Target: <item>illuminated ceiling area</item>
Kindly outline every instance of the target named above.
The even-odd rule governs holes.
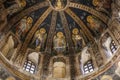
[[[119,55],[120,49],[119,50],[120,44],[120,0],[0,0],[0,80],[120,80],[120,59]]]

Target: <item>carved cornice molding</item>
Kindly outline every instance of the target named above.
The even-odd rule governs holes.
[[[92,79],[98,76],[103,73],[109,69],[118,61],[120,57],[119,53],[120,51],[120,47],[115,54],[111,59],[112,60],[110,60],[104,65],[97,70],[96,70],[93,72],[87,75],[83,76],[82,75],[78,76],[77,77],[78,80],[87,80]],[[9,63],[7,59],[1,54],[3,53],[0,53],[0,63],[4,65],[5,67],[6,68],[14,75],[23,80],[30,80],[30,77],[26,75],[15,69],[14,65]]]

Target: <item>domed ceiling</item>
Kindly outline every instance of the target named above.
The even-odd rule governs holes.
[[[6,58],[11,61],[12,61],[14,66],[20,68],[18,67],[23,68],[23,66],[21,67],[27,59],[28,58],[34,59],[35,63],[42,68],[40,69],[42,70],[37,69],[42,73],[43,76],[41,77],[45,77],[48,73],[48,64],[51,63],[51,58],[58,56],[66,57],[64,61],[64,59],[60,57],[60,58],[53,59],[53,62],[57,61],[60,62],[60,61],[66,63],[64,64],[69,64],[70,68],[70,76],[72,80],[74,80],[75,75],[76,76],[80,76],[81,79],[82,72],[77,71],[80,67],[82,64],[86,64],[87,60],[85,62],[84,58],[88,58],[93,60],[94,61],[96,60],[93,67],[97,65],[97,68],[95,67],[95,69],[100,68],[102,71],[101,67],[106,64],[105,60],[104,53],[101,49],[106,49],[106,48],[103,43],[106,39],[110,39],[113,46],[113,52],[116,51],[119,45],[115,39],[113,39],[113,35],[111,38],[112,30],[111,32],[110,30],[111,34],[108,32],[104,32],[108,29],[110,21],[110,20],[113,14],[111,7],[111,6],[114,1],[115,0],[0,0],[0,37],[1,43],[0,41],[1,46],[0,47],[1,51]],[[106,47],[108,48],[112,47],[110,45],[106,43],[105,45],[109,45],[109,46]],[[113,31],[116,35],[117,31],[116,29],[116,33]],[[9,52],[13,50],[15,51],[13,52]],[[42,61],[39,61],[39,57],[40,55],[40,60]],[[88,61],[88,62],[92,63],[92,61]],[[85,55],[81,55],[85,53],[86,53]],[[101,71],[97,70],[99,71],[97,72],[103,72]],[[109,29],[111,30],[113,27]],[[92,53],[91,54],[87,54],[88,53]],[[38,65],[38,61],[40,64]],[[96,72],[95,75],[97,74]]]
[[[6,31],[12,30],[13,33],[17,35],[23,44],[21,50],[25,51],[27,47],[35,49],[36,48],[39,49],[41,51],[51,51],[50,48],[53,49],[53,47],[56,46],[54,49],[55,49],[59,52],[60,52],[57,47],[61,47],[64,46],[69,49],[77,47],[79,49],[75,51],[79,51],[81,50],[83,46],[92,44],[93,43],[98,39],[104,30],[108,27],[107,24],[108,21],[111,15],[111,5],[112,1],[110,0],[64,0],[25,0],[27,1],[22,0],[19,4],[21,4],[21,9],[17,11],[18,10],[16,10],[11,11],[9,15],[7,15],[7,19],[8,23],[6,27],[3,31],[8,32]],[[16,4],[16,2],[14,1],[9,0],[4,2],[5,8],[7,8],[11,6]],[[59,39],[64,42],[61,42],[60,46],[55,45],[58,41]],[[43,44],[39,44],[39,40],[36,40],[36,38],[41,39],[42,43]],[[41,49],[36,47],[38,47],[39,46],[37,45],[42,45]],[[75,42],[79,40],[83,40],[78,42]]]

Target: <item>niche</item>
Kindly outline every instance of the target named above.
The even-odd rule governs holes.
[[[55,58],[53,64],[53,77],[56,78],[65,78],[66,74],[66,65],[65,61],[62,57],[60,58]]]

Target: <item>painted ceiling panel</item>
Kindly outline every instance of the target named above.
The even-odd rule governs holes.
[[[12,5],[16,6],[17,2],[13,1],[6,1],[4,2],[5,8],[9,8],[10,7],[10,13],[8,16],[8,21],[15,17],[17,15],[19,17],[23,15],[22,11],[30,10],[30,12],[28,13],[21,19],[15,23],[13,22],[16,25],[13,25],[11,29],[14,34],[17,35],[20,40],[25,44],[27,43],[25,42],[31,43],[35,35],[36,32],[42,29],[44,29],[45,33],[47,34],[44,45],[46,45],[47,38],[49,40],[47,37],[52,35],[54,36],[56,35],[57,37],[57,33],[61,32],[62,37],[58,37],[58,39],[60,38],[62,41],[64,35],[66,40],[65,40],[67,44],[72,44],[73,40],[73,36],[71,35],[75,34],[73,32],[74,28],[75,30],[78,29],[79,34],[82,36],[85,41],[86,45],[87,44],[91,43],[89,41],[96,39],[100,39],[99,38],[104,30],[107,28],[107,23],[105,23],[104,19],[106,19],[107,20],[109,15],[105,15],[108,14],[104,11],[106,11],[110,13],[111,8],[110,6],[111,0],[104,0],[103,3],[99,0],[46,0],[48,1],[38,0],[25,0],[27,1],[22,1],[18,2],[20,9],[17,10],[19,11],[13,11],[15,10],[11,6]],[[51,34],[51,31],[54,27],[55,25],[55,32],[54,30]],[[42,9],[40,5],[45,5],[47,6],[48,3],[48,7],[47,7],[42,6]],[[30,44],[31,47],[35,47],[35,45]],[[57,16],[56,18],[54,14],[57,12]],[[34,6],[38,4],[39,3],[43,3],[37,6]],[[68,42],[70,41],[66,39],[71,39],[70,43]],[[52,41],[53,40],[54,42],[54,38],[50,40]],[[100,5],[97,4],[99,3],[101,4],[101,8]],[[53,22],[55,22],[54,19],[56,19],[56,23]],[[53,45],[52,43],[52,48],[54,48]],[[74,4],[72,6],[72,3],[76,3]],[[77,31],[76,34],[78,35]],[[34,35],[30,35],[33,34],[35,34]],[[29,41],[26,40],[30,39],[29,40]],[[33,11],[31,10],[34,9]],[[21,13],[20,15],[18,14]],[[102,16],[103,18],[100,17]],[[28,37],[31,36],[30,38]],[[47,2],[45,3],[43,2]],[[107,3],[108,1],[108,5]],[[40,10],[39,8],[40,6]],[[70,6],[72,7],[69,7]],[[98,8],[100,9],[97,9]],[[42,37],[41,38],[42,40]],[[45,46],[44,47],[45,49]]]
[[[70,76],[71,80],[75,80],[73,79],[79,74],[76,74],[76,65],[72,65],[75,63],[76,64],[78,59],[78,63],[80,63],[80,67],[85,67],[82,65],[87,65],[87,63],[91,65],[93,64],[93,62],[91,59],[95,60],[94,65],[89,67],[96,68],[96,64],[97,65],[97,70],[100,66],[100,71],[103,70],[102,68],[104,64],[104,56],[100,50],[99,52],[99,48],[103,50],[106,54],[105,55],[107,59],[108,52],[106,51],[111,51],[111,55],[115,51],[117,51],[118,46],[117,39],[115,42],[112,38],[111,34],[107,33],[105,35],[104,31],[107,31],[108,27],[108,22],[111,18],[111,13],[112,15],[111,8],[112,0],[0,0],[1,1],[0,8],[0,32],[0,49],[3,54],[0,53],[2,55],[5,56],[5,59],[12,62],[12,61],[16,60],[15,63],[15,68],[16,70],[16,65],[21,68],[22,61],[26,58],[26,60],[29,60],[27,56],[29,53],[33,52],[37,53],[36,58],[33,56],[29,58],[34,58],[34,60],[38,63],[42,63],[36,66],[40,65],[40,67],[38,68],[34,66],[36,70],[39,70],[38,74],[34,76],[32,76],[33,80],[34,78],[38,80],[41,78],[37,75],[42,72],[42,76],[41,80],[45,77],[48,69],[48,65],[51,58],[51,57],[55,57],[56,59],[51,63],[58,61],[58,62],[62,61],[66,63],[64,64],[70,65],[70,71],[71,69]],[[114,71],[116,67],[113,66],[113,67],[93,80],[100,80],[103,75],[108,75],[115,76],[112,78],[117,79],[118,79],[118,75],[114,75]],[[3,80],[7,77],[12,76],[19,80],[8,72],[2,68],[2,67],[0,63],[0,79],[2,76]],[[108,48],[107,40],[111,41],[109,46]],[[67,61],[61,58],[56,58],[57,57],[65,57]],[[82,76],[82,69],[80,72],[80,79],[82,79],[81,74]],[[4,76],[1,72],[1,71],[6,73],[5,77]],[[113,31],[113,33],[120,33],[116,31]],[[92,72],[90,75],[96,75],[96,73],[92,74]],[[90,77],[89,76],[89,75],[84,77],[86,78]],[[42,67],[42,71],[38,69]],[[83,61],[88,58],[89,60]],[[14,55],[18,57],[14,58]],[[85,68],[84,70],[83,74],[84,76]],[[38,60],[39,56],[41,56],[40,59],[39,58]],[[25,61],[25,66],[27,65]],[[47,80],[53,80],[51,79],[47,78],[49,79]],[[27,61],[31,63],[33,62]],[[40,60],[43,59],[42,61]],[[51,73],[53,72],[48,72]]]

